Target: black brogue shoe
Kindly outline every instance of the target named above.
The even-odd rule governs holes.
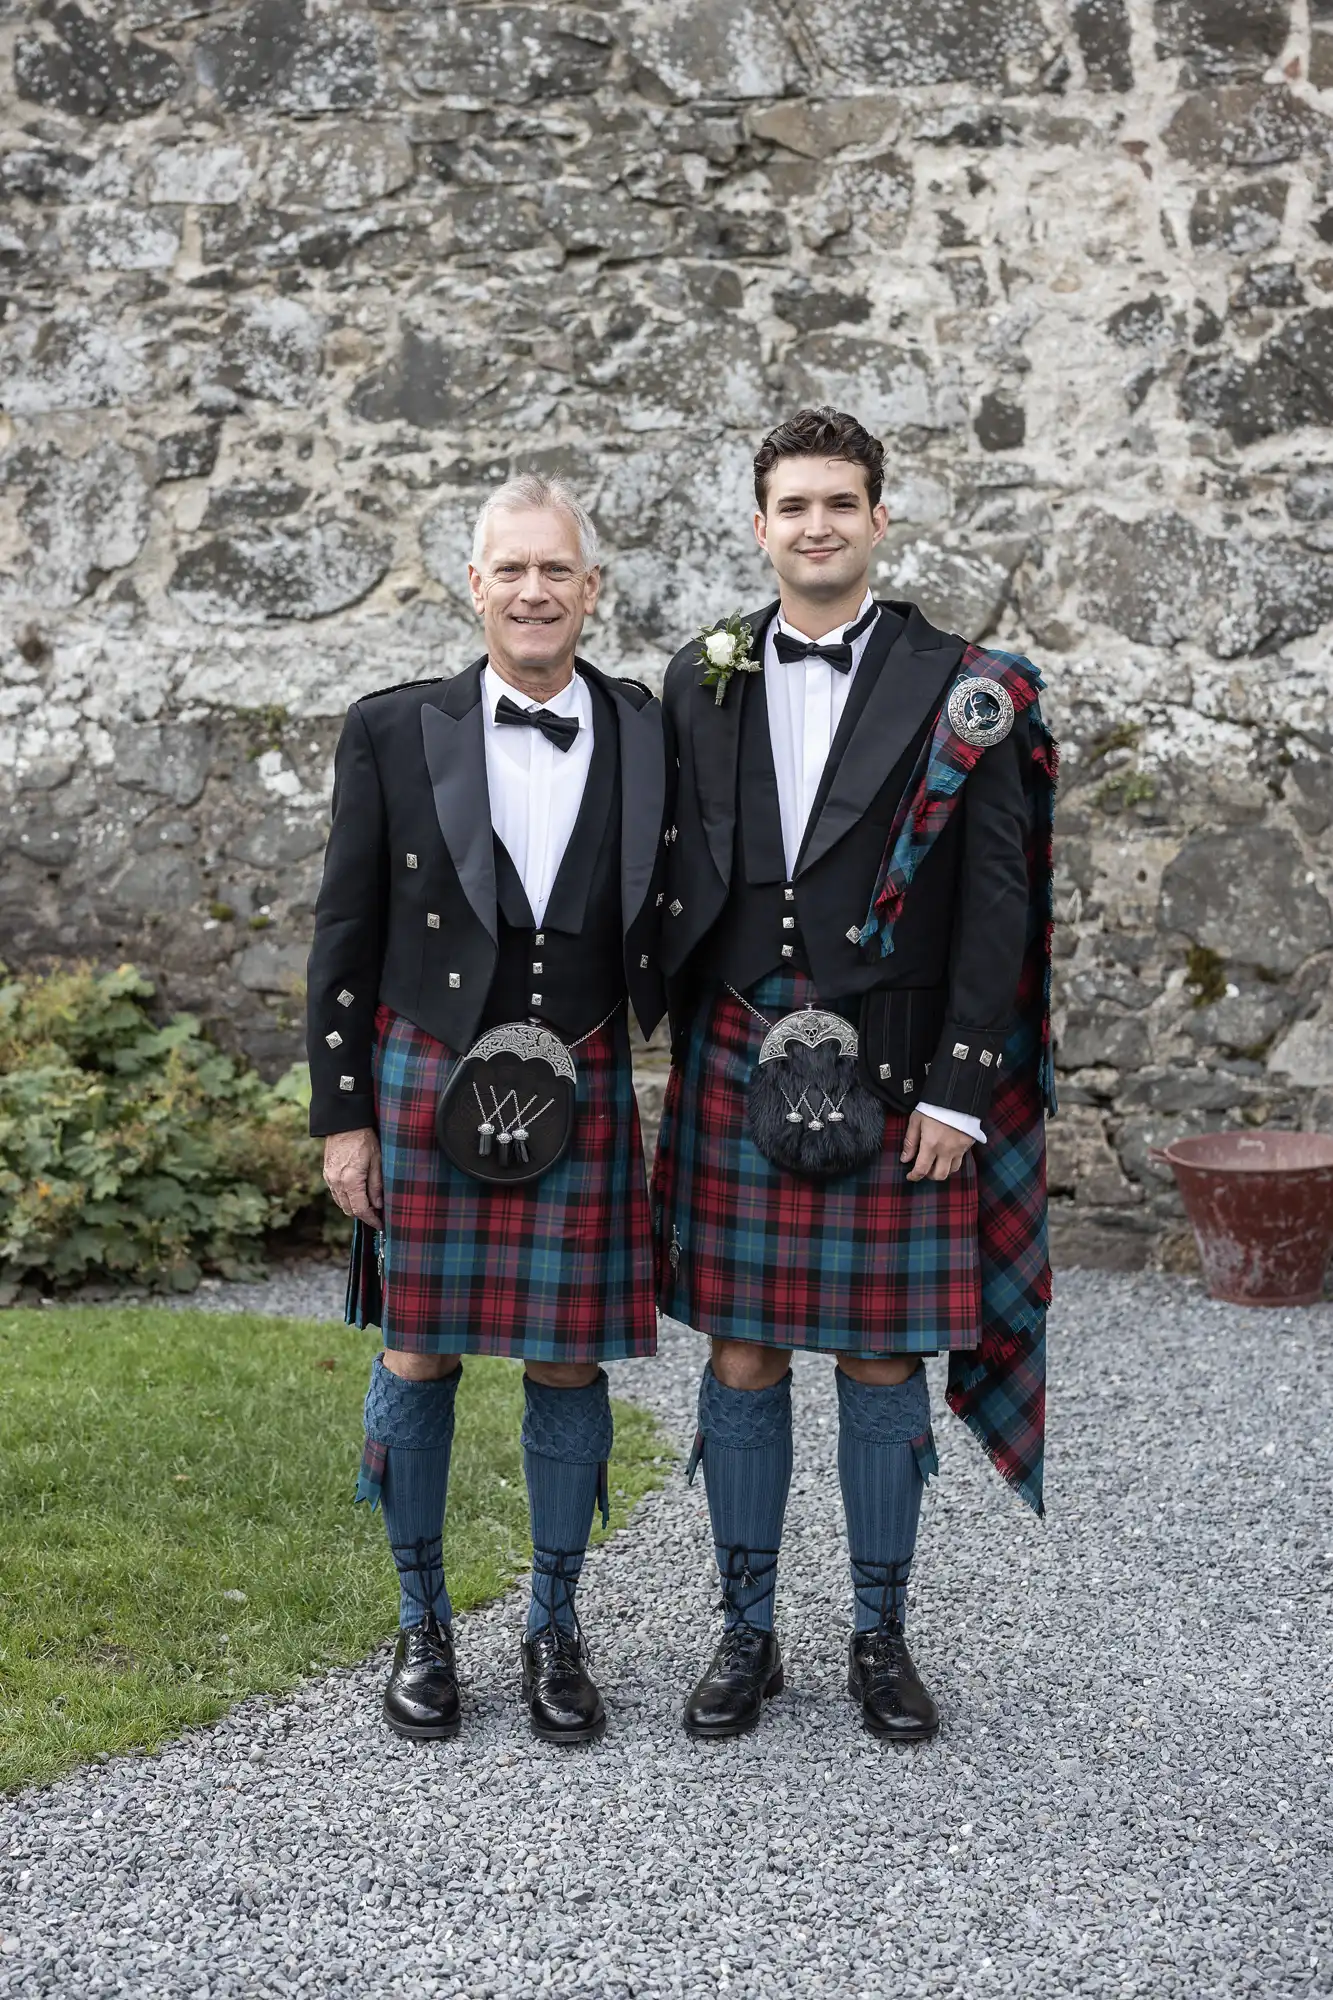
[[[683,1720],[686,1733],[696,1739],[718,1740],[740,1735],[754,1728],[760,1718],[764,1702],[782,1692],[784,1680],[780,1649],[775,1635],[742,1621],[725,1631],[709,1665],[686,1703]]]
[[[939,1729],[939,1717],[936,1704],[920,1680],[910,1655],[901,1623],[894,1617],[867,1631],[853,1633],[849,1650],[848,1693],[861,1709],[864,1725],[872,1734],[889,1741],[908,1743],[932,1741]]]
[[[576,1744],[597,1740],[605,1733],[606,1715],[601,1695],[589,1672],[586,1648],[577,1628],[568,1628],[552,1622],[524,1638],[521,1651],[523,1699],[534,1735],[545,1741]]]
[[[431,1615],[419,1625],[400,1631],[390,1677],[384,1694],[383,1713],[390,1728],[407,1740],[424,1741],[448,1739],[457,1736],[461,1722],[460,1702],[451,1632]]]

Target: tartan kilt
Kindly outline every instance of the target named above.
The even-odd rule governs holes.
[[[384,1346],[408,1352],[497,1355],[554,1363],[586,1363],[653,1355],[658,1337],[652,1278],[652,1241],[644,1160],[624,1010],[573,1052],[577,1071],[575,1129],[569,1151],[548,1173],[529,1185],[496,1190],[453,1167],[434,1140],[435,1108],[455,1057],[444,1045],[383,1005],[377,1011],[373,1074],[384,1177],[383,1296]]]
[[[802,1179],[774,1167],[756,1150],[745,1129],[746,1091],[767,1029],[721,985],[700,1001],[682,1059],[669,1078],[652,1186],[654,1225],[658,1248],[658,1301],[662,1311],[713,1337],[865,1356],[974,1349],[981,1338],[981,1287],[976,1168],[971,1151],[949,1181],[908,1183],[900,1154],[908,1116],[887,1106],[883,1151],[856,1173],[826,1183]],[[750,997],[771,1022],[818,997],[808,975],[784,971],[758,982]]]

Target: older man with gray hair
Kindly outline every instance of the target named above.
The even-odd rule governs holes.
[[[491,494],[477,522],[468,578],[486,652],[454,676],[387,689],[352,704],[336,754],[332,822],[307,979],[313,1134],[325,1137],[325,1180],[354,1225],[348,1319],[383,1327],[365,1406],[365,1445],[356,1497],[382,1507],[400,1583],[400,1635],[383,1708],[390,1727],[411,1740],[455,1736],[460,1712],[441,1539],[462,1355],[519,1357],[525,1371],[524,1451],[535,1559],[521,1682],[534,1733],[551,1741],[582,1742],[602,1734],[606,1721],[575,1613],[575,1593],[597,1500],[606,1514],[606,1463],[613,1433],[604,1362],[656,1351],[650,1217],[628,1045],[627,1001],[648,1034],[664,1012],[657,944],[668,779],[661,709],[644,686],[594,669],[576,651],[601,587],[594,527],[565,483],[528,473]]]

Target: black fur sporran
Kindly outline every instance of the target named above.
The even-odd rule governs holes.
[[[766,1159],[784,1171],[818,1181],[855,1173],[883,1147],[885,1106],[857,1080],[857,1032],[842,1017],[811,1008],[784,1017],[769,1030],[748,1089],[746,1123],[750,1138]]]

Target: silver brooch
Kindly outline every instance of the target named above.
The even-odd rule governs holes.
[[[966,744],[984,749],[999,743],[1009,734],[1014,722],[1014,704],[1007,690],[999,683],[988,678],[972,677],[958,681],[950,693],[947,703],[947,718],[954,733]]]

